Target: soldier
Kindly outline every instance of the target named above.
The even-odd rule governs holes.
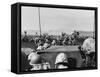
[[[92,38],[90,37],[88,38],[84,41],[82,46],[82,50],[85,54],[86,58],[86,67],[94,67],[95,65],[95,40]]]
[[[64,41],[63,39],[62,43],[65,47],[66,43],[66,38],[64,38]]]
[[[28,60],[30,60],[29,64],[33,67],[30,69],[31,71],[34,70],[45,70],[50,69],[50,64],[47,62],[42,60],[42,58],[40,57],[41,56],[36,53],[32,53],[28,56]]]
[[[47,38],[43,46],[43,49],[48,49],[46,48],[50,47],[50,43],[48,39]]]
[[[21,70],[24,71],[28,71],[31,67],[27,58],[29,54],[30,54],[36,51],[33,50],[35,49],[27,48],[21,48],[21,61],[22,59],[21,64]]]
[[[68,67],[68,59],[66,54],[64,53],[59,53],[56,58],[55,64],[55,68],[58,69],[67,69]]]
[[[43,50],[43,43],[40,39],[38,45],[37,50]]]
[[[55,38],[52,42],[52,45],[56,45],[56,41]]]

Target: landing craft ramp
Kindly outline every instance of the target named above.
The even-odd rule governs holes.
[[[47,61],[50,63],[51,67],[51,69],[54,69],[55,65],[56,56],[60,53],[65,53],[68,57],[69,64],[71,68],[77,68],[82,66],[82,58],[80,52],[78,48],[78,44],[77,46],[51,46],[50,48],[40,51],[36,52],[39,54]]]

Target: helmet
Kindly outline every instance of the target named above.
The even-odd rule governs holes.
[[[39,55],[36,53],[31,53],[30,55],[29,53],[28,60],[30,60],[30,65],[32,65],[38,63],[40,60],[40,55]]]
[[[92,38],[87,38],[83,43],[82,47],[83,51],[91,52],[95,52],[95,40]]]
[[[49,47],[49,44],[48,43],[44,43],[43,48],[45,49]]]
[[[43,46],[39,46],[38,45],[37,50],[42,50],[43,48]]]
[[[59,53],[56,58],[55,64],[62,63],[60,62],[67,63],[68,63],[68,59],[66,54],[64,53]]]

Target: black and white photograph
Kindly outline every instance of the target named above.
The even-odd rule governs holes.
[[[86,69],[91,68],[96,68],[96,58],[95,39],[95,11],[93,10],[81,9],[61,8],[43,7],[22,6],[21,7],[21,71],[26,71],[48,70],[46,71],[51,70],[75,69],[86,68]]]

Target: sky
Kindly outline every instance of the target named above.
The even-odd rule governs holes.
[[[40,7],[40,13],[41,27],[42,33],[45,32],[47,32],[51,34],[58,34],[62,32],[71,33],[75,30],[80,31],[93,31],[94,29],[94,11],[92,10],[82,10],[72,9],[68,9],[52,8],[48,8]],[[37,30],[39,33],[39,16],[38,7],[33,7],[27,6],[29,7],[23,6],[22,5],[21,12],[22,10],[21,14],[22,18],[21,16],[22,25],[21,23],[22,27],[22,34],[25,30],[26,31],[30,34],[35,33]]]

